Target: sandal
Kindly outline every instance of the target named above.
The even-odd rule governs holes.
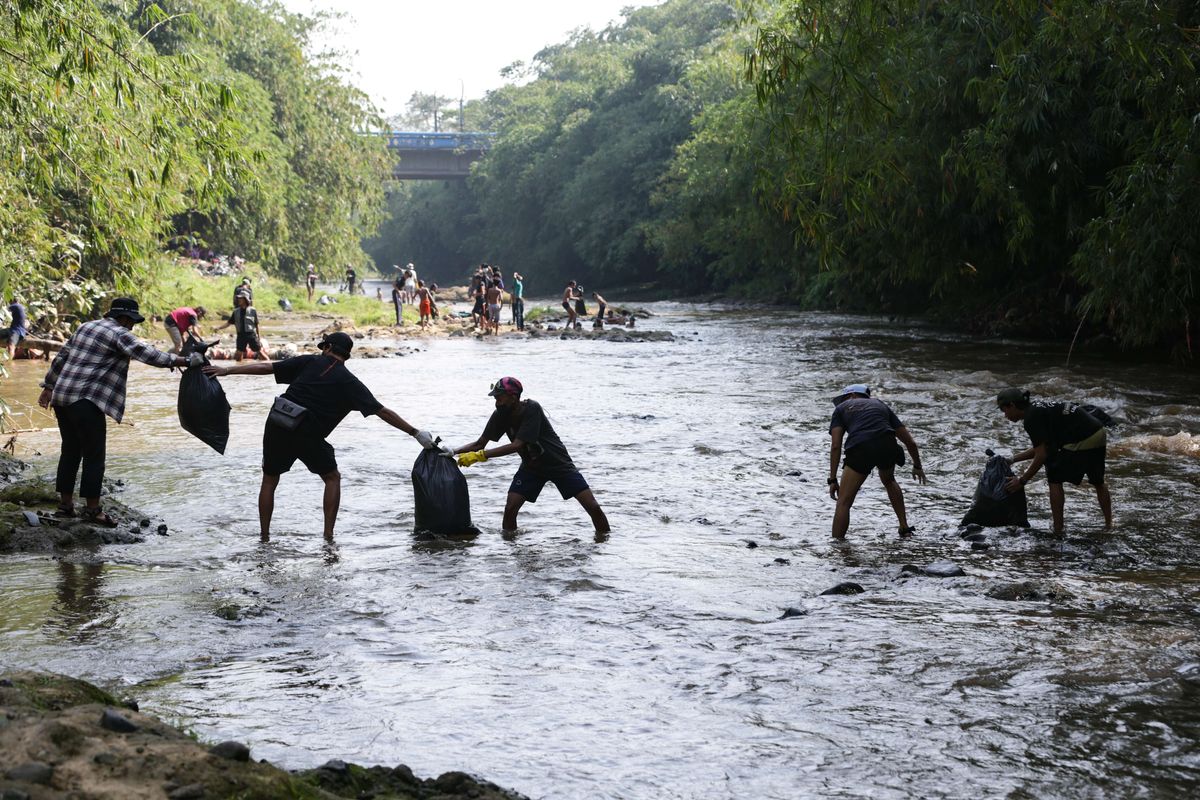
[[[118,526],[119,522],[108,514],[100,507],[87,507],[82,510],[81,518],[91,524],[103,527],[114,528]]]
[[[74,505],[59,505],[53,515],[53,517],[60,518],[74,518],[76,515],[76,511]]]
[[[916,530],[916,526],[911,526],[899,529],[899,536],[902,538],[909,538],[914,534]]]

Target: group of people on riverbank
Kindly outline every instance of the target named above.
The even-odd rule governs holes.
[[[1094,489],[1107,528],[1112,526],[1111,496],[1105,481],[1107,435],[1104,412],[1075,403],[1033,403],[1027,390],[1007,387],[996,396],[997,408],[1011,422],[1022,422],[1032,446],[1011,456],[1009,464],[1031,461],[1026,469],[1008,479],[1004,490],[1011,494],[1022,490],[1045,465],[1054,534],[1064,531],[1065,481],[1079,486],[1085,476]],[[835,408],[830,421],[831,446],[830,451],[829,496],[837,502],[831,531],[834,539],[844,539],[849,527],[850,511],[859,490],[876,468],[898,522],[900,537],[910,537],[916,529],[908,523],[903,492],[895,478],[895,468],[904,464],[904,449],[911,459],[913,478],[923,484],[927,482],[916,440],[887,404],[870,396],[870,388],[864,384],[847,385],[833,400]],[[838,479],[839,462],[843,473]]]
[[[133,298],[116,298],[102,319],[83,323],[56,356],[43,379],[38,403],[55,412],[62,444],[55,484],[60,500],[57,517],[82,516],[93,523],[112,527],[118,523],[100,507],[100,489],[105,468],[106,438],[105,415],[119,422],[124,412],[128,368],[130,358],[159,368],[202,367],[206,375],[273,375],[276,382],[289,386],[273,405],[264,427],[262,477],[258,500],[261,537],[268,540],[279,478],[298,461],[323,480],[324,536],[332,538],[340,505],[341,477],[329,436],[351,411],[376,417],[414,437],[423,448],[437,448],[464,467],[517,452],[522,460],[506,498],[503,522],[506,531],[516,530],[516,515],[525,502],[535,502],[546,482],[554,483],[565,499],[575,498],[590,516],[600,537],[610,530],[606,516],[537,401],[522,398],[523,386],[515,377],[502,377],[488,391],[496,406],[480,437],[458,448],[435,445],[435,436],[414,426],[376,400],[367,387],[344,366],[353,349],[353,338],[342,332],[328,333],[318,343],[319,354],[230,366],[206,365],[202,355],[161,351],[137,339],[131,330],[145,319]],[[189,331],[197,329],[200,308],[180,316]],[[79,494],[86,500],[83,509],[75,508],[75,485],[82,466]],[[509,443],[488,450],[487,445],[507,435]]]

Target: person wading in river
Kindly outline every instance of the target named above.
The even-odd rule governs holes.
[[[610,529],[607,518],[582,474],[577,470],[560,438],[556,434],[539,403],[532,400],[521,400],[523,386],[517,378],[503,377],[492,386],[489,395],[495,398],[495,409],[479,439],[454,450],[462,467],[514,453],[520,454],[521,464],[510,485],[503,514],[502,527],[507,535],[517,531],[517,514],[525,502],[535,502],[546,482],[553,482],[563,499],[576,499],[593,520],[597,541],[605,539]],[[497,442],[506,433],[511,443],[488,450],[482,449],[490,442]]]
[[[303,355],[276,362],[255,363],[230,367],[206,366],[205,374],[221,376],[241,374],[264,375],[273,374],[277,383],[290,385],[282,397],[277,399],[264,428],[263,442],[262,481],[258,498],[261,539],[268,542],[276,488],[282,475],[299,460],[324,482],[323,508],[325,538],[332,540],[340,502],[340,477],[333,447],[325,440],[350,412],[357,410],[364,416],[377,415],[380,419],[412,436],[425,448],[433,448],[433,437],[429,432],[418,430],[376,400],[366,386],[346,368],[345,361],[350,357],[353,341],[346,333],[334,332],[325,336],[318,345],[320,355]]]
[[[83,323],[58,353],[41,383],[43,389],[37,402],[44,408],[52,406],[59,425],[62,444],[56,479],[56,490],[60,495],[59,509],[54,516],[75,517],[74,499],[75,481],[82,461],[80,492],[86,503],[81,515],[93,524],[115,527],[118,523],[100,508],[99,501],[106,460],[106,414],[119,423],[123,418],[129,362],[131,358],[156,367],[166,368],[188,366],[189,359],[158,350],[143,342],[131,333],[133,326],[145,320],[132,298],[115,298],[103,319]],[[193,353],[192,362],[197,365],[203,362],[203,356]]]
[[[903,464],[903,452],[896,440],[903,442],[912,459],[914,479],[923,484],[927,482],[915,440],[891,409],[881,400],[870,398],[870,389],[864,384],[854,384],[844,388],[834,400],[835,407],[830,424],[831,443],[829,493],[837,502],[832,528],[833,538],[844,539],[849,526],[850,511],[859,490],[873,469],[878,468],[880,477],[897,518],[901,537],[910,537],[915,529],[908,525],[902,489],[894,477],[895,466]],[[842,478],[839,486],[837,471],[844,439],[846,452]]]
[[[1062,534],[1064,530],[1065,482],[1070,482],[1078,486],[1085,475],[1096,491],[1098,502],[1108,528],[1112,526],[1111,496],[1105,480],[1105,467],[1107,436],[1103,422],[1087,409],[1075,403],[1031,403],[1029,392],[1016,388],[1007,388],[997,395],[998,407],[1010,422],[1022,421],[1033,447],[1012,456],[1011,463],[1031,460],[1031,464],[1019,475],[1009,479],[1005,488],[1011,493],[1028,483],[1045,463],[1054,534]]]

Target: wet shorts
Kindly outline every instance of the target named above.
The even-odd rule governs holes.
[[[264,427],[262,469],[265,474],[275,476],[288,472],[296,460],[300,460],[313,474],[325,475],[337,469],[334,449],[327,441],[302,433],[303,423],[299,431],[287,431],[268,422]]]
[[[519,494],[532,503],[536,501],[542,489],[547,482],[553,482],[563,499],[569,499],[590,488],[580,472],[578,470],[562,474],[552,478],[538,475],[522,466],[515,475],[509,488],[509,492]]]
[[[488,306],[489,318],[495,322],[499,322],[499,318],[501,307],[499,304],[489,304]]]
[[[24,336],[19,329],[8,328],[0,329],[0,342],[6,343],[13,346],[20,344]]]
[[[903,451],[892,434],[885,434],[858,445],[847,451],[843,465],[861,474],[868,475],[877,467],[882,468],[893,468],[897,465],[903,463]]]
[[[1089,483],[1095,486],[1104,485],[1105,469],[1106,447],[1102,446],[1090,449],[1077,451],[1060,449],[1046,463],[1046,475],[1048,484],[1060,484],[1066,482],[1078,485],[1086,474]]]
[[[483,313],[484,303],[482,298],[476,298],[474,304],[472,311],[472,315],[480,315]]]
[[[262,346],[259,337],[254,334],[248,333],[237,333],[235,349],[240,352],[244,352],[247,348],[256,353],[262,353]]]

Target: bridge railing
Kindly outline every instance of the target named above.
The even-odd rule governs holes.
[[[436,150],[485,151],[489,149],[495,137],[495,133],[483,132],[414,132],[394,131],[386,134],[388,141],[387,145],[390,150]]]

